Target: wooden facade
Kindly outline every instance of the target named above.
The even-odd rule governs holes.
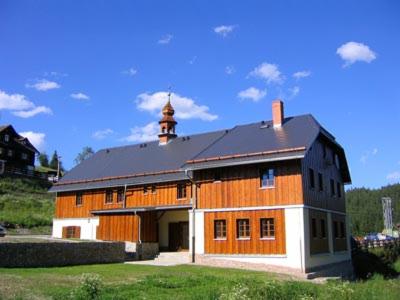
[[[212,254],[286,254],[285,235],[285,227],[284,210],[278,209],[276,210],[262,210],[240,211],[206,212],[204,217],[205,227],[205,253]],[[260,233],[260,220],[263,218],[270,218],[274,219],[275,227],[275,237],[268,239],[261,238]],[[250,237],[247,239],[239,239],[237,236],[237,219],[248,219],[250,222]],[[226,239],[216,239],[214,235],[214,220],[226,220]]]
[[[343,181],[335,157],[335,153],[332,147],[329,146],[321,140],[316,140],[304,159],[302,165],[303,190],[304,192],[304,204],[315,207],[337,211],[341,212],[345,212],[345,195],[343,185]],[[313,184],[311,179],[310,170],[312,170],[314,177]],[[333,181],[333,194],[331,190],[331,181]],[[322,179],[321,189],[320,187],[320,179]]]
[[[202,209],[213,208],[229,208],[238,207],[261,206],[287,205],[294,204],[303,204],[303,199],[301,169],[301,164],[300,159],[276,163],[244,166],[236,167],[230,167],[200,171],[196,176],[196,180],[200,185],[198,196],[197,207]],[[260,170],[272,167],[275,171],[275,186],[271,188],[260,188]],[[218,181],[214,181],[216,172],[218,175]]]

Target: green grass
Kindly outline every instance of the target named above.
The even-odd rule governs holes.
[[[43,227],[51,225],[54,212],[54,195],[47,193],[49,186],[50,185],[46,182],[33,179],[11,178],[0,178],[0,223],[10,224],[12,226],[29,228],[36,227]]]
[[[53,268],[17,269],[0,269],[0,299],[69,299],[72,292],[81,291],[82,287],[81,277],[83,273],[98,274],[102,282],[99,291],[100,299],[247,299],[371,299],[397,299],[400,294],[400,279],[387,280],[382,277],[376,276],[367,281],[350,283],[335,281],[324,284],[317,284],[301,281],[292,281],[289,277],[274,275],[262,272],[194,266],[188,265],[169,267],[161,267],[141,265],[115,264],[97,265]],[[78,298],[79,293],[73,293],[74,297]],[[84,298],[88,298],[87,294]]]

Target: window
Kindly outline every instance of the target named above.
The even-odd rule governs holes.
[[[153,185],[151,187],[151,193],[154,194],[156,193],[156,187],[157,186]]]
[[[108,204],[109,204],[113,203],[113,191],[111,190],[107,190],[106,193],[105,203]]]
[[[0,155],[4,153],[4,149],[2,148],[0,148]]]
[[[272,218],[261,218],[260,221],[260,238],[274,238],[275,236],[275,232],[274,219]]]
[[[7,154],[10,158],[13,154],[13,152],[10,148],[7,152]]]
[[[28,157],[27,153],[23,153],[22,152],[21,157],[23,160],[27,160],[28,158]]]
[[[76,227],[74,226],[68,226],[67,229],[66,238],[74,238],[76,234]]]
[[[177,198],[180,199],[186,198],[186,184],[178,184],[177,187]]]
[[[146,195],[148,194],[148,188],[149,187],[145,186],[143,188],[143,194]]]
[[[327,154],[327,148],[324,144],[323,146],[323,158],[326,158]]]
[[[82,193],[77,193],[76,196],[76,206],[80,206],[83,205],[83,200]]]
[[[338,222],[336,221],[333,222],[334,238],[338,238],[339,237],[338,226]]]
[[[221,182],[221,172],[218,170],[217,169],[214,173],[214,177],[213,181],[216,182]]]
[[[235,222],[237,222],[237,238],[240,239],[249,239],[250,237],[250,223],[249,219],[239,219]]]
[[[117,203],[120,203],[124,201],[124,189],[119,189],[117,192]]]
[[[5,142],[9,142],[9,135],[7,134],[4,135],[4,140]]]
[[[335,194],[335,189],[334,180],[332,179],[330,179],[330,190],[331,196],[334,196]]]
[[[214,220],[214,239],[226,239],[226,220]]]
[[[309,187],[312,189],[316,188],[315,187],[315,181],[314,170],[310,168],[309,171]]]
[[[263,188],[274,187],[275,183],[275,174],[274,169],[270,168],[272,169],[265,169],[261,171],[260,178],[260,184],[261,188]]]
[[[318,173],[318,181],[319,191],[323,191],[323,175],[320,173]]]
[[[334,156],[334,161],[335,165],[339,170],[340,166],[339,157],[336,153]]]
[[[317,232],[316,219],[314,218],[313,217],[311,221],[312,229],[311,227],[312,232],[312,236],[313,238],[317,238]]]
[[[325,220],[323,219],[320,220],[321,230],[321,238],[326,238],[326,231]]]
[[[346,235],[345,230],[344,222],[340,222],[340,236],[341,238],[345,238]]]
[[[338,197],[341,197],[342,193],[341,188],[342,188],[340,183],[338,181],[337,184],[337,193]]]

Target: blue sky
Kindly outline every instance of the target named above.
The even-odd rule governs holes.
[[[41,150],[51,154],[56,149],[62,157],[64,167],[71,168],[76,154],[86,145],[96,149],[139,142],[152,138],[157,132],[158,110],[164,101],[167,89],[171,85],[174,93],[172,102],[177,111],[178,133],[190,134],[230,127],[271,118],[271,101],[278,97],[284,99],[286,116],[312,113],[337,139],[345,148],[351,171],[354,187],[376,187],[400,181],[400,58],[400,3],[396,1],[264,1],[4,1],[0,1],[0,124],[12,123],[17,131],[30,137]]]

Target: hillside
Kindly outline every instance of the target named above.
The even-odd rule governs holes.
[[[358,188],[352,189],[346,192],[347,211],[352,225],[352,235],[362,235],[371,232],[381,232],[383,229],[383,213],[381,199],[383,197],[392,197],[393,219],[393,224],[400,223],[400,184],[393,184],[395,185],[390,185],[377,189]]]
[[[0,223],[10,224],[11,226],[24,227],[29,228],[41,226],[50,226],[52,223],[52,218],[54,210],[54,195],[47,193],[49,187],[49,183],[32,179],[10,178],[0,178]]]

